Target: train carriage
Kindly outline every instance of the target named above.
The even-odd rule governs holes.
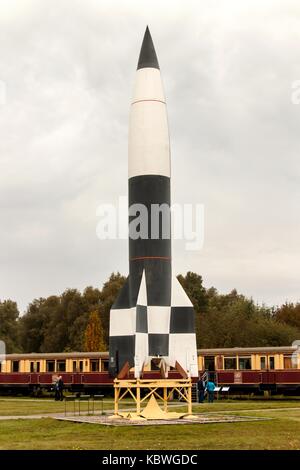
[[[199,377],[206,372],[211,375],[219,386],[228,386],[234,391],[242,392],[270,390],[280,392],[291,391],[300,394],[300,346],[288,346],[286,347],[269,347],[198,349],[198,359]],[[108,372],[108,352],[67,352],[65,353],[46,353],[12,354],[7,355],[4,362],[0,363],[0,390],[8,393],[23,392],[27,393],[43,389],[50,391],[58,375],[62,376],[66,388],[72,391],[97,391],[112,388],[113,381]],[[157,378],[160,372],[154,359],[149,367],[144,369],[144,378]],[[172,369],[169,376],[178,378],[178,372]]]
[[[299,346],[289,346],[285,347],[264,347],[238,348],[225,348],[205,350],[198,350],[199,371],[205,370],[211,373],[219,386],[230,386],[231,390],[242,391],[262,391],[266,390],[282,392],[289,390],[300,393],[300,350]]]

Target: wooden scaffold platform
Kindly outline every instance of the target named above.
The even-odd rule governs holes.
[[[114,416],[119,417],[149,419],[168,419],[177,418],[184,415],[192,415],[192,382],[191,378],[173,379],[164,378],[155,380],[151,379],[120,379],[116,378],[114,381]],[[174,392],[187,404],[187,412],[183,414],[168,411],[168,403],[173,396]],[[123,399],[130,397],[134,400],[136,407],[135,413],[119,413],[119,406]],[[158,404],[163,404],[162,409]],[[146,405],[143,410],[143,405]]]

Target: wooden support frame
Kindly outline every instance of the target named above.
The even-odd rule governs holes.
[[[158,401],[163,403],[163,410],[168,413],[168,403],[174,391],[176,391],[181,398],[187,405],[187,414],[192,415],[192,382],[191,378],[181,379],[160,379],[156,380],[148,379],[125,379],[125,380],[116,378],[114,381],[114,414],[115,416],[119,415],[119,406],[121,401],[126,397],[131,396],[135,402],[137,415],[141,415],[143,404],[146,404],[147,400],[154,396]],[[141,390],[145,390],[145,394],[141,395]]]

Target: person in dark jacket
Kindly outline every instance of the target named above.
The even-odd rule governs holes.
[[[201,378],[200,377],[197,383],[198,395],[198,402],[203,404],[204,400],[205,384]]]
[[[63,399],[63,392],[64,384],[62,378],[62,376],[59,376],[57,383],[58,389],[58,398],[61,402]]]

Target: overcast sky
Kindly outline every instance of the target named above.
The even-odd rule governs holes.
[[[22,312],[34,297],[59,294],[68,287],[82,289],[88,285],[101,286],[113,270],[128,273],[127,241],[123,240],[100,241],[96,235],[98,204],[116,203],[120,195],[127,195],[127,147],[129,107],[138,56],[145,27],[149,24],[160,64],[168,106],[172,159],[172,202],[205,204],[205,241],[202,251],[185,251],[185,242],[177,241],[173,244],[174,271],[179,274],[191,270],[201,274],[207,287],[213,285],[224,294],[233,288],[268,305],[300,300],[300,105],[291,103],[292,83],[300,78],[300,5],[298,0],[196,1],[12,0],[0,0],[0,299],[11,298],[17,301]]]

